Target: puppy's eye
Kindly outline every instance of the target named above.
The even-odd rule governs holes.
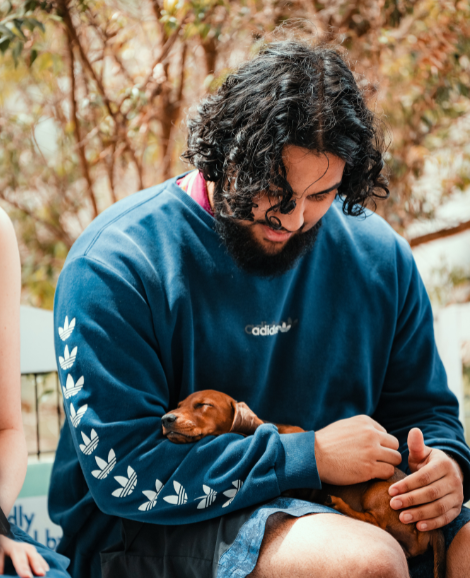
[[[213,407],[212,404],[206,403],[196,403],[194,407],[195,407],[195,409],[205,406]]]

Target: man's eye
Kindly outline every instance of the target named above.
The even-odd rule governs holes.
[[[316,202],[321,201],[327,198],[329,195],[330,194],[334,192],[336,194],[337,191],[332,191],[329,193],[317,194],[308,196],[309,200],[318,201]]]

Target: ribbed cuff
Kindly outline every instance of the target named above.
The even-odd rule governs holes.
[[[278,482],[281,492],[286,490],[304,488],[321,489],[321,482],[317,471],[314,448],[315,446],[315,433],[312,431],[299,433],[280,435],[283,451],[281,451],[275,467]]]

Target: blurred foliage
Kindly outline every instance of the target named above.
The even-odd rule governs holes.
[[[470,301],[470,269],[463,267],[450,267],[447,263],[443,263],[440,267],[434,269],[431,273],[431,278],[434,280],[427,283],[427,290],[432,303],[437,307],[444,307],[448,305],[459,303],[464,303]]]
[[[463,383],[464,398],[465,426],[466,443],[470,445],[470,341],[462,343],[461,355],[462,354]]]
[[[179,156],[185,145],[184,117],[206,92],[215,91],[232,68],[257,51],[261,42],[292,35],[312,41],[331,42],[346,55],[371,106],[387,126],[391,142],[387,153],[392,197],[376,209],[403,235],[417,221],[435,218],[437,207],[458,189],[465,191],[470,183],[469,116],[470,66],[470,0],[331,0],[325,3],[312,0],[107,0],[0,1],[0,185],[0,200],[15,220],[22,251],[25,290],[31,303],[51,308],[56,280],[70,245],[95,216],[118,199],[184,170]],[[423,186],[424,169],[429,162],[448,166],[445,176]]]

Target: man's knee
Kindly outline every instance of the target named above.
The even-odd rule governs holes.
[[[357,552],[358,558],[357,562],[359,565],[357,574],[372,578],[409,578],[408,565],[403,550],[397,541],[391,536],[384,532],[380,536],[380,540],[373,543],[369,543],[362,552]]]
[[[298,578],[361,578],[365,575],[369,578],[409,578],[407,563],[402,549],[397,541],[383,530],[365,523],[334,515],[325,515],[321,514],[296,520],[286,520],[272,526],[265,537],[256,568],[250,578],[277,578],[281,576],[292,575]]]

